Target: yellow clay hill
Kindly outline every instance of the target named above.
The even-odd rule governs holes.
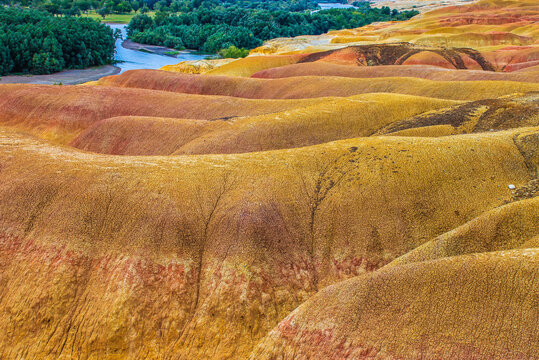
[[[419,1],[422,13],[409,21],[382,23],[320,35],[267,41],[244,59],[186,62],[156,70],[134,70],[79,86],[0,85],[0,360],[33,359],[304,360],[537,359],[539,311],[539,4],[531,0],[448,1],[452,6],[440,7],[439,0]]]

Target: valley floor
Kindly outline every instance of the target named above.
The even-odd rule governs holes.
[[[75,85],[98,80],[103,77],[118,74],[121,69],[113,65],[107,65],[78,70],[66,70],[56,73],[48,75],[14,75],[4,76],[0,78],[0,84],[12,84],[16,83],[52,85],[56,84],[71,85]]]

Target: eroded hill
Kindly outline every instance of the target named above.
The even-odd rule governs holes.
[[[539,210],[539,118],[537,57],[538,7],[531,1],[494,0],[436,10],[405,22],[378,24],[313,37],[271,40],[245,59],[180,64],[160,71],[137,70],[81,86],[0,85],[0,359],[101,359],[535,359],[537,354]]]
[[[295,359],[299,357],[336,359],[341,358],[365,359],[374,358],[395,359],[399,358],[532,359],[536,357],[536,326],[539,315],[536,304],[538,288],[536,281],[530,281],[538,276],[538,249],[515,250],[459,256],[393,267],[360,277],[329,287],[297,309],[277,326],[261,343],[252,354],[251,359]],[[503,315],[499,315],[499,304],[503,304]]]
[[[159,90],[182,93],[205,95],[224,95],[236,97],[255,99],[291,99],[314,98],[333,96],[345,97],[365,93],[395,93],[458,100],[475,100],[496,97],[517,92],[529,92],[539,90],[539,84],[531,82],[502,81],[495,83],[488,81],[438,81],[409,77],[358,78],[346,77],[304,76],[269,79],[232,77],[184,74],[154,70],[144,70],[140,71],[130,71],[123,74],[106,77],[97,82],[98,85]]]
[[[3,308],[9,305],[9,316],[4,312],[2,327],[7,334],[2,349],[15,353],[63,355],[65,346],[77,356],[105,357],[115,353],[127,358],[168,356],[209,357],[217,350],[220,357],[243,357],[280,319],[323,286],[378,268],[440,234],[450,230],[511,198],[507,184],[525,185],[531,178],[526,161],[512,139],[522,130],[493,134],[435,138],[361,138],[301,149],[240,155],[187,157],[119,157],[82,153],[4,130],[2,134],[1,211],[3,233]],[[39,293],[26,290],[38,286]]]

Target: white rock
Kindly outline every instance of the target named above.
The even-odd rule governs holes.
[[[516,188],[515,185],[511,184],[510,185],[509,183],[508,188],[512,190]]]

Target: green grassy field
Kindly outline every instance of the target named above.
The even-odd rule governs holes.
[[[83,16],[93,18],[102,22],[110,23],[114,23],[127,24],[136,13],[132,12],[128,14],[112,14],[108,15],[104,18],[95,11],[91,10],[86,14],[81,15]],[[154,13],[155,12],[148,12],[147,14],[153,17]]]

